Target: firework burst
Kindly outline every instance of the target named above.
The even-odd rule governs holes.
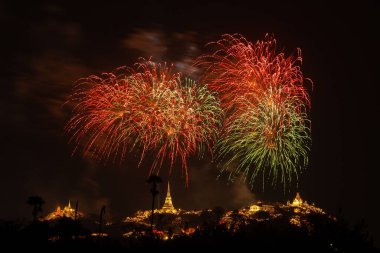
[[[134,110],[134,117],[138,123],[138,134],[139,142],[142,147],[142,159],[147,151],[153,151],[156,155],[156,159],[153,164],[152,171],[161,168],[163,161],[167,158],[172,166],[178,156],[182,162],[182,166],[186,174],[186,179],[188,179],[186,159],[190,156],[197,153],[201,156],[206,149],[211,152],[214,147],[215,141],[222,117],[222,111],[216,97],[204,86],[199,85],[189,79],[182,81],[180,76],[171,76],[171,71],[154,64],[143,64],[138,67],[144,71],[133,75],[133,91],[135,100],[134,103],[138,109]]]
[[[291,182],[292,175],[298,176],[300,169],[307,164],[308,146],[310,142],[310,130],[306,112],[310,105],[309,96],[304,84],[304,79],[300,67],[302,60],[299,49],[297,57],[287,57],[276,49],[276,40],[272,37],[267,35],[264,41],[258,41],[254,44],[246,40],[242,35],[223,35],[221,40],[209,44],[213,49],[213,53],[200,57],[195,64],[204,70],[202,81],[208,83],[211,90],[216,92],[220,98],[222,107],[226,113],[226,119],[223,129],[223,134],[218,146],[218,157],[228,161],[221,171],[230,171],[230,180],[241,176],[244,180],[248,179],[251,187],[258,174],[270,176],[274,185],[279,176],[284,185]],[[225,169],[236,163],[239,164],[233,168]]]
[[[111,158],[115,158],[119,156],[123,159],[127,149],[127,145],[131,136],[135,135],[137,130],[133,129],[133,124],[128,124],[131,120],[129,116],[133,108],[130,102],[133,99],[129,89],[129,85],[127,79],[128,74],[124,69],[120,69],[113,73],[104,73],[100,76],[92,75],[86,78],[82,78],[77,81],[74,87],[74,91],[70,98],[69,102],[71,102],[75,105],[74,110],[74,114],[65,127],[65,131],[71,135],[70,142],[76,143],[74,152],[83,147],[83,156],[91,155],[103,160],[107,160]]]
[[[222,139],[219,144],[220,158],[227,158],[227,162],[221,171],[228,171],[228,167],[237,161],[238,165],[228,172],[232,181],[237,177],[247,179],[252,186],[255,179],[260,173],[263,178],[268,175],[274,185],[279,175],[284,186],[291,183],[292,176],[295,175],[298,179],[298,173],[302,168],[307,165],[310,140],[309,132],[310,134],[309,121],[306,113],[300,113],[298,103],[289,99],[283,99],[271,89],[261,96],[260,101],[253,103],[245,98],[240,99],[239,111],[233,120],[226,124],[226,131]]]
[[[74,115],[67,125],[66,129],[72,136],[72,141],[76,143],[76,147],[83,146],[85,156],[89,151],[102,159],[107,160],[111,157],[124,159],[126,152],[134,150],[140,152],[140,163],[148,152],[156,157],[152,165],[150,173],[158,173],[165,160],[170,160],[170,173],[175,161],[179,158],[186,176],[186,184],[188,180],[187,158],[195,154],[202,156],[206,150],[211,151],[214,147],[217,134],[223,114],[218,99],[204,86],[199,85],[189,79],[182,80],[180,73],[173,73],[171,67],[147,61],[136,65],[135,69],[125,69],[117,70],[122,74],[105,74],[101,77],[91,76],[79,81],[71,100],[76,103]]]
[[[296,97],[305,104],[309,106],[309,97],[304,85],[304,79],[299,65],[302,61],[299,49],[297,58],[291,57],[285,57],[284,53],[278,53],[276,47],[276,40],[272,37],[266,34],[266,39],[262,41],[258,41],[254,44],[248,41],[242,36],[237,34],[233,35],[226,34],[222,36],[221,40],[208,44],[214,51],[212,54],[201,56],[197,61],[196,65],[202,67],[204,70],[202,82],[207,83],[211,90],[218,92],[224,109],[235,109],[239,104],[236,100],[243,96],[259,97],[269,88],[282,89],[282,95],[287,95],[292,97]]]

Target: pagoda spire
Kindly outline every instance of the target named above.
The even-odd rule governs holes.
[[[168,185],[167,192],[164,204],[162,208],[163,211],[166,212],[176,212],[176,210],[173,205],[171,196],[170,191],[170,184],[168,181]]]
[[[170,184],[168,181],[167,194],[166,198],[169,197],[171,198],[170,191]]]

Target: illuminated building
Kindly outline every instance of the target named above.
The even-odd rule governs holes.
[[[170,191],[170,185],[168,181],[168,184],[167,193],[164,204],[161,209],[160,211],[162,212],[169,213],[176,213],[177,211],[174,207],[173,205],[171,196]]]
[[[297,192],[296,196],[293,201],[291,205],[294,206],[301,206],[303,203],[303,201],[300,196],[299,192]]]
[[[69,201],[67,206],[63,207],[63,210],[59,205],[56,209],[56,210],[44,217],[43,220],[48,220],[46,221],[62,218],[66,218],[75,219],[75,209],[72,208],[71,205],[70,201]],[[83,217],[84,216],[83,213],[79,212],[77,212],[77,218]]]
[[[287,221],[291,224],[298,227],[304,227],[310,231],[314,229],[312,224],[309,220],[309,214],[314,214],[325,215],[324,211],[313,204],[309,204],[301,198],[298,192],[292,202],[288,201],[287,204],[277,203],[270,204],[259,201],[247,206],[234,211],[226,210],[219,219],[217,219],[213,209],[197,210],[187,210],[175,209],[168,184],[168,188],[164,204],[161,208],[154,210],[155,214],[154,228],[153,233],[159,238],[165,240],[173,238],[177,236],[184,235],[188,236],[194,233],[203,226],[204,223],[214,224],[216,223],[223,226],[233,233],[237,232],[241,225],[249,224],[253,222],[266,222],[272,220],[279,219],[287,217]],[[124,222],[129,225],[129,230],[124,233],[124,237],[134,238],[147,233],[145,232],[150,230],[150,220],[151,210],[142,211],[138,210],[134,216],[124,218]]]
[[[322,214],[326,214],[325,213],[322,209],[317,207],[313,204],[308,204],[308,202],[301,199],[300,194],[297,192],[296,196],[291,204],[288,200],[287,205],[288,207],[292,207],[294,212],[297,213],[302,213],[307,214],[311,212]]]
[[[260,206],[259,206],[255,204],[251,205],[249,210],[252,212],[256,212],[260,210],[261,209]]]

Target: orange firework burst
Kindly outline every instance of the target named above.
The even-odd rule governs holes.
[[[204,86],[199,85],[188,79],[182,81],[180,73],[173,73],[171,67],[158,64],[149,61],[137,64],[135,69],[124,68],[110,74],[104,74],[100,77],[94,76],[80,80],[71,99],[76,105],[73,118],[69,121],[66,128],[68,132],[72,134],[72,139],[78,146],[83,143],[85,156],[90,149],[94,155],[106,160],[111,156],[124,158],[126,151],[135,149],[141,152],[141,161],[148,151],[156,156],[150,172],[158,172],[167,157],[170,162],[170,171],[178,156],[186,175],[186,182],[188,182],[187,160],[190,155],[201,154],[206,150],[212,151],[214,145],[222,114],[217,98]]]

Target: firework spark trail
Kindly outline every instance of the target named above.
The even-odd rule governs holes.
[[[66,131],[72,135],[71,141],[77,144],[75,150],[83,146],[84,155],[90,152],[102,160],[107,160],[111,157],[124,159],[127,151],[138,150],[140,154],[140,164],[148,152],[156,156],[149,173],[158,173],[165,160],[170,160],[170,173],[177,158],[181,160],[183,170],[186,176],[186,183],[188,184],[187,160],[189,156],[197,154],[201,156],[207,149],[210,153],[214,148],[217,134],[223,115],[218,99],[204,86],[198,84],[188,79],[182,80],[180,73],[173,73],[171,67],[147,61],[137,64],[136,68],[122,69],[121,74],[104,74],[100,77],[94,76],[79,80],[71,99],[76,105],[73,116],[66,126]]]
[[[291,182],[292,175],[298,176],[300,169],[307,164],[308,146],[310,142],[310,126],[306,113],[311,104],[300,67],[302,60],[299,49],[297,57],[287,57],[276,49],[276,40],[272,37],[267,35],[264,41],[258,41],[254,44],[248,41],[242,36],[237,34],[231,35],[222,35],[222,40],[208,44],[213,50],[211,54],[202,56],[196,61],[196,65],[202,67],[204,71],[202,82],[208,83],[211,90],[218,93],[222,107],[226,113],[226,119],[224,124],[222,137],[218,145],[218,157],[222,160],[228,159],[222,171],[229,170],[231,180],[237,177],[248,178],[252,187],[257,174],[268,175],[274,185],[279,175],[284,185]],[[235,162],[239,164],[233,168],[229,168]]]

